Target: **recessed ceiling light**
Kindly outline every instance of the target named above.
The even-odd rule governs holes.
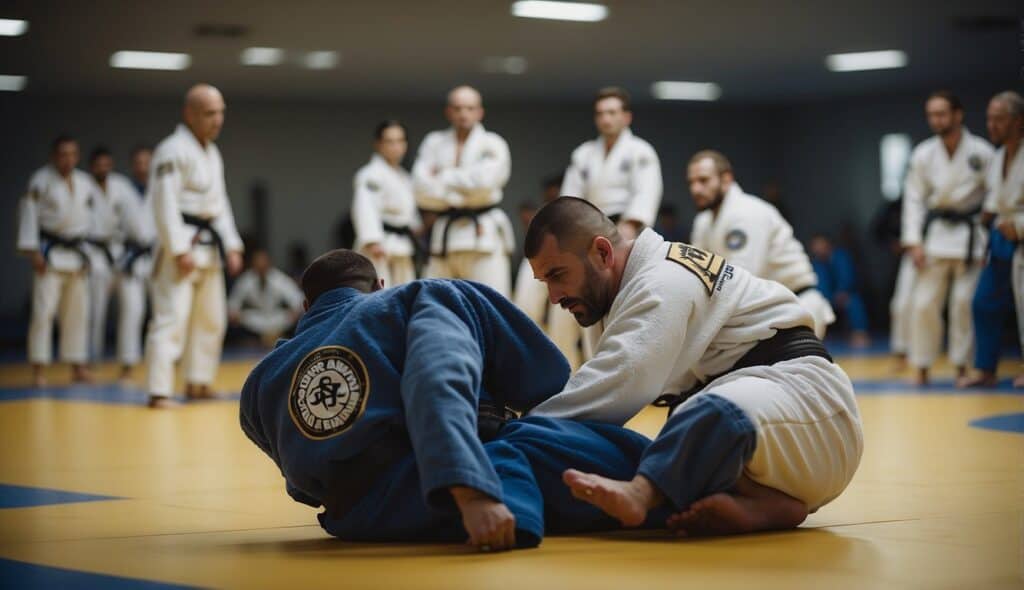
[[[499,73],[517,75],[525,73],[528,64],[526,58],[521,56],[494,56],[484,58],[482,65],[483,71],[487,73]]]
[[[25,34],[28,29],[28,21],[11,19],[0,19],[0,36],[19,36]]]
[[[340,57],[337,51],[310,51],[303,58],[303,64],[306,68],[313,69],[331,69],[337,67],[340,61]]]
[[[118,51],[111,55],[110,66],[117,68],[163,70],[183,70],[188,68],[192,62],[189,54],[182,53],[139,51]]]
[[[19,91],[23,90],[27,82],[27,77],[20,75],[0,75],[0,91]]]
[[[713,101],[718,99],[721,95],[721,89],[716,83],[676,81],[659,81],[652,84],[651,91],[655,98],[663,100],[680,100]]]
[[[826,65],[830,71],[841,72],[897,68],[904,67],[907,63],[907,55],[903,51],[895,50],[833,54],[826,57]]]
[[[284,52],[281,48],[261,47],[252,47],[244,50],[241,54],[241,64],[249,66],[272,66],[281,64],[284,60]]]
[[[595,22],[603,20],[608,17],[608,8],[601,4],[577,2],[568,2],[544,0],[520,0],[512,3],[511,13],[518,17],[587,22]]]

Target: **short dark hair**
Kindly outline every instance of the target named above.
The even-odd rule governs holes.
[[[301,277],[301,286],[308,304],[312,305],[319,296],[329,291],[343,287],[350,287],[367,293],[372,291],[378,279],[377,272],[369,259],[351,250],[345,249],[335,249],[320,255],[306,268]]]
[[[953,111],[958,111],[963,112],[964,108],[960,99],[949,90],[940,90],[930,93],[927,99],[926,103],[935,98],[939,98],[947,101]]]
[[[99,145],[94,148],[90,154],[89,159],[90,164],[94,163],[98,158],[106,156],[109,157],[113,157],[111,150],[107,147],[103,145]]]
[[[77,143],[77,139],[71,135],[66,133],[62,133],[53,140],[51,144],[51,153],[56,153],[60,147],[62,145],[66,143]]]
[[[702,150],[693,155],[689,161],[688,167],[704,159],[711,159],[719,175],[727,172],[732,173],[733,171],[731,163],[722,153],[715,150],[706,149],[708,150]]]
[[[402,130],[404,135],[408,136],[407,130],[403,123],[396,119],[386,119],[377,124],[374,133],[374,139],[378,141],[382,139],[385,130],[392,127],[398,127]]]
[[[146,144],[136,144],[132,149],[130,153],[130,158],[134,159],[136,155],[144,151],[148,152],[152,152],[152,148]]]
[[[599,208],[586,200],[568,196],[562,196],[545,205],[540,209],[531,222],[524,241],[524,255],[528,258],[533,258],[538,254],[546,235],[553,235],[562,250],[571,252],[583,256],[596,236],[606,237],[614,246],[623,241],[615,225]]]
[[[608,98],[618,98],[621,102],[623,111],[631,112],[631,95],[626,89],[616,86],[608,86],[600,89],[595,96],[593,104],[596,108],[597,103]]]

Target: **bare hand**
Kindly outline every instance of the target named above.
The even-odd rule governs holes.
[[[189,252],[175,256],[175,260],[179,276],[181,278],[188,276],[195,268],[195,263],[193,258]]]
[[[911,258],[915,267],[919,270],[924,268],[926,259],[922,246],[910,246],[907,251]]]
[[[46,260],[40,251],[36,251],[31,254],[30,260],[35,273],[39,274],[43,274],[46,269]]]
[[[378,243],[372,243],[368,244],[366,248],[371,258],[382,259],[386,257],[386,253],[382,246]]]
[[[997,228],[1008,241],[1017,242],[1019,238],[1014,222],[1011,220],[1005,220],[998,224]]]
[[[997,215],[990,211],[982,211],[980,218],[981,225],[984,227],[988,227]]]
[[[482,551],[500,551],[516,547],[515,534],[515,518],[505,505],[472,488],[457,486],[449,489],[461,513],[464,527],[469,535],[468,544],[478,548]]]
[[[243,269],[243,259],[241,254],[235,250],[231,252],[228,252],[226,258],[228,276],[234,277],[241,273]]]
[[[624,220],[617,223],[617,228],[620,234],[626,240],[632,240],[637,237],[642,226],[639,222],[632,220]]]

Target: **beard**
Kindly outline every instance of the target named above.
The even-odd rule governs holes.
[[[701,211],[717,209],[722,202],[726,193],[727,192],[720,187],[715,190],[714,198],[705,205],[697,207],[698,211]]]
[[[579,310],[571,312],[579,325],[583,327],[592,326],[604,317],[610,308],[610,299],[607,292],[606,286],[602,281],[600,276],[590,263],[584,259],[584,272],[585,278],[580,298],[564,298],[559,302],[564,310],[577,305]]]

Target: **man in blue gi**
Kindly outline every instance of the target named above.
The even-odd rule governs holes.
[[[621,479],[632,474],[649,439],[620,427],[532,417],[507,422],[507,407],[524,412],[561,390],[570,373],[565,358],[532,322],[497,292],[480,284],[426,279],[384,291],[370,260],[348,250],[333,250],[316,259],[301,277],[307,308],[293,339],[282,341],[251,373],[242,391],[240,409],[241,428],[280,468],[292,499],[325,510],[317,517],[330,534],[353,541],[465,541],[484,551],[536,546],[546,532],[577,532],[617,528],[617,523],[586,503],[574,500],[560,478],[567,467],[583,468]]]

